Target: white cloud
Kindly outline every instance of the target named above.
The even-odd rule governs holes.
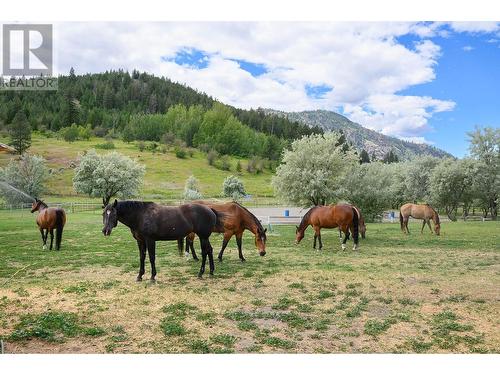
[[[466,46],[462,47],[462,48],[465,52],[469,52],[473,50],[475,48],[469,45]]]
[[[245,108],[266,107],[290,111],[320,108],[334,110],[341,109],[355,121],[389,135],[404,137],[422,137],[429,129],[428,121],[433,113],[452,109],[454,103],[426,97],[400,95],[396,93],[415,85],[435,80],[434,68],[440,55],[440,47],[427,38],[444,33],[442,23],[354,23],[350,22],[326,23],[177,23],[67,23],[55,25],[58,72],[66,73],[72,65],[78,73],[97,72],[113,69],[138,69],[165,76],[205,92],[226,103]],[[162,56],[172,57],[181,49],[186,47],[205,51],[210,54],[207,67],[199,70],[162,60]],[[256,77],[241,69],[239,65],[230,59],[239,59],[267,65],[269,72]],[[305,89],[306,85],[326,85],[334,88],[321,99],[308,97]],[[411,49],[398,42],[397,38],[411,33],[418,40]]]
[[[500,31],[500,22],[451,22],[450,25],[453,31],[459,32],[480,33],[490,33]]]

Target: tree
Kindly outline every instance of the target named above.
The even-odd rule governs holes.
[[[469,203],[472,195],[473,187],[473,177],[475,173],[475,164],[470,160],[465,159],[461,160],[444,159],[435,167],[430,178],[431,194],[431,201],[438,207],[444,208],[446,213],[450,220],[457,221],[457,210],[461,203]]]
[[[16,114],[13,119],[12,123],[10,127],[9,132],[11,140],[10,144],[14,147],[18,154],[21,155],[31,146],[31,128],[28,122],[24,111],[20,110]]]
[[[72,96],[71,92],[66,92],[64,100],[64,104],[62,114],[63,126],[69,126],[75,123],[79,123],[80,115],[80,103]]]
[[[476,127],[473,132],[468,133],[470,144],[469,149],[473,158],[480,161],[482,167],[478,169],[478,173],[474,182],[480,203],[485,213],[489,212],[493,220],[496,220],[498,213],[498,201],[500,194],[500,129],[496,129],[487,127],[483,129]]]
[[[358,158],[352,150],[343,151],[342,146],[338,146],[339,134],[335,133],[328,133],[324,135],[314,135],[306,136],[293,142],[290,150],[285,151],[281,162],[276,171],[276,175],[272,181],[276,194],[283,199],[288,202],[305,206],[311,205],[321,205],[335,198],[337,190],[340,186],[340,178],[357,164],[359,164]]]
[[[145,167],[128,157],[116,152],[100,155],[93,150],[90,150],[81,157],[79,165],[75,170],[75,174],[73,178],[73,186],[76,192],[88,195],[92,197],[102,197],[104,205],[107,205],[112,197],[127,198],[137,195],[139,189],[142,183],[145,171]]]
[[[4,181],[8,184],[20,190],[34,198],[39,197],[45,190],[45,183],[48,175],[48,171],[43,157],[28,154],[24,154],[19,160],[12,159],[4,170],[0,169],[0,182]],[[32,202],[30,198],[0,183],[0,191],[8,204],[14,204],[22,202]]]
[[[368,152],[364,149],[363,149],[360,154],[360,163],[362,164],[366,163],[370,163],[370,158]]]
[[[382,161],[387,164],[400,162],[398,156],[394,153],[392,149],[384,156]]]
[[[360,209],[367,221],[372,221],[382,214],[384,210],[391,208],[391,200],[393,192],[393,178],[392,171],[388,166],[378,162],[361,164],[357,166],[343,177],[340,192],[340,196],[344,199],[360,208]]]
[[[224,181],[222,185],[222,196],[231,198],[235,201],[237,201],[246,195],[245,189],[243,184],[240,179],[233,175],[229,175]]]
[[[199,192],[198,181],[192,174],[186,181],[183,195],[183,199],[188,201],[202,199],[203,197],[201,193]]]
[[[430,199],[430,178],[432,171],[438,163],[440,159],[430,156],[422,156],[416,158],[407,164],[405,180],[406,193],[405,194],[406,198],[414,203],[426,201]]]

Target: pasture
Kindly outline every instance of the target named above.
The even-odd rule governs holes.
[[[469,222],[443,223],[440,237],[420,232],[420,222],[410,222],[411,236],[402,235],[398,224],[367,224],[367,239],[360,241],[360,252],[352,252],[352,241],[348,241],[348,251],[341,252],[337,230],[322,230],[324,249],[320,252],[312,249],[312,229],[308,229],[301,245],[295,246],[295,226],[276,226],[268,235],[267,256],[260,257],[253,244],[253,238],[247,231],[243,240],[243,249],[247,262],[239,262],[234,237],[230,242],[222,263],[216,262],[215,276],[197,279],[199,263],[178,255],[175,242],[158,242],[157,247],[157,284],[135,282],[139,265],[138,249],[128,229],[120,223],[108,239],[101,234],[102,220],[100,212],[69,213],[60,251],[43,251],[34,216],[27,211],[0,212],[0,333],[7,353],[274,353],[498,353],[500,349],[500,222]],[[220,248],[222,236],[214,234],[211,239],[216,255]],[[146,260],[146,278],[151,270]]]

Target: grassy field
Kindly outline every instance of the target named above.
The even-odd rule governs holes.
[[[183,192],[185,181],[190,175],[194,175],[200,182],[200,191],[207,197],[218,197],[222,189],[222,183],[226,177],[232,174],[239,175],[235,170],[237,160],[240,160],[243,170],[239,174],[248,194],[256,196],[273,196],[273,191],[270,185],[272,174],[268,169],[259,174],[251,174],[246,171],[247,160],[231,157],[231,171],[223,171],[208,165],[205,154],[193,148],[193,156],[182,159],[177,158],[171,148],[167,153],[145,151],[140,152],[135,143],[126,143],[120,140],[114,140],[115,150],[135,159],[146,167],[145,181],[140,196],[158,199],[168,198],[179,199]],[[72,166],[76,162],[79,155],[85,151],[105,142],[103,138],[93,138],[88,141],[79,141],[71,143],[55,138],[46,138],[34,132],[30,153],[43,156],[48,161],[48,167],[52,169],[53,173],[47,184],[47,196],[51,199],[76,201],[81,200],[89,201],[89,197],[76,195],[72,187],[72,180],[74,173]],[[13,156],[0,152],[0,167],[5,167]],[[99,153],[106,153],[113,150],[95,150]],[[8,139],[0,137],[0,142],[8,143]]]
[[[101,236],[101,213],[69,214],[61,252],[43,251],[33,216],[26,212],[1,212],[0,217],[0,333],[8,353],[51,353],[60,352],[83,353],[246,353],[250,352],[357,353],[488,353],[500,351],[499,311],[500,303],[500,222],[445,223],[440,237],[419,233],[418,223],[412,223],[413,235],[404,237],[396,224],[368,224],[367,239],[361,242],[361,250],[341,252],[336,230],[324,231],[322,252],[312,251],[310,230],[299,247],[294,245],[294,228],[290,226],[275,227],[268,239],[268,255],[259,257],[249,235],[244,238],[245,263],[239,262],[233,239],[222,263],[217,262],[215,276],[196,279],[199,263],[178,255],[174,243],[160,243],[157,247],[158,283],[135,282],[138,266],[138,251],[128,229],[120,224],[109,239]],[[221,246],[221,236],[213,235],[212,241],[216,250]],[[150,270],[147,262],[146,277]]]

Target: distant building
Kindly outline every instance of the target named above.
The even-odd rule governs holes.
[[[12,147],[8,145],[1,143],[0,144],[0,153],[10,153],[15,154],[16,152],[16,150]]]

